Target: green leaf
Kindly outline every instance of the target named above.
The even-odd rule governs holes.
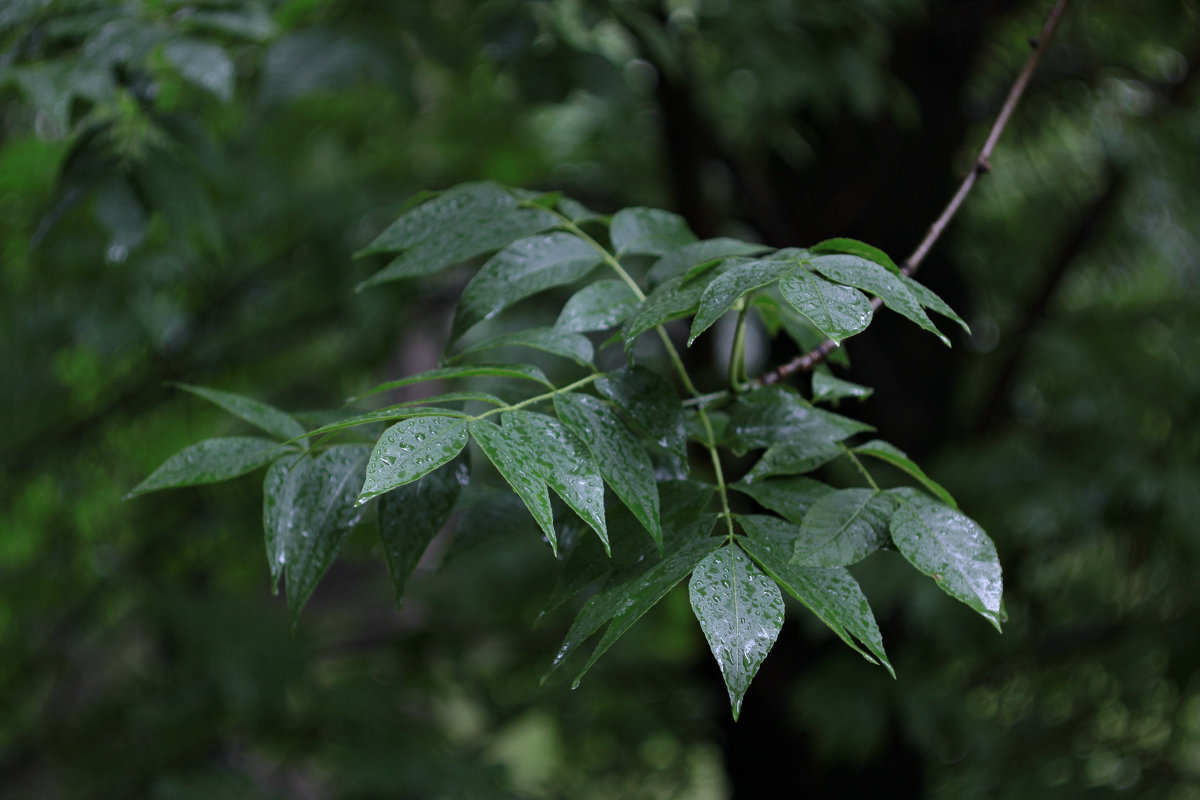
[[[590,364],[594,356],[594,349],[590,341],[584,335],[555,328],[531,328],[492,337],[476,343],[454,355],[455,360],[471,354],[483,352],[504,347],[526,347],[566,358],[585,366]]]
[[[659,498],[652,465],[646,452],[614,411],[601,400],[583,394],[568,393],[557,395],[554,400],[555,409],[559,417],[586,446],[594,458],[603,478],[651,535],[658,546],[662,546],[662,532],[659,517]]]
[[[740,259],[730,259],[695,277],[679,276],[668,279],[649,293],[623,328],[622,334],[628,346],[641,334],[666,322],[695,312],[708,285],[726,271],[740,263]]]
[[[771,476],[786,475],[800,475],[810,472],[840,456],[846,451],[840,443],[810,439],[803,439],[796,443],[779,444],[768,448],[762,457],[742,479],[742,484],[751,485]]]
[[[461,392],[435,396],[425,400],[399,404],[381,409],[356,415],[324,425],[311,431],[309,435],[314,437],[321,436],[364,425],[383,422],[392,422],[419,417],[465,417],[469,416],[464,412],[439,406],[425,406],[421,403],[448,402],[452,400],[477,400],[491,403],[498,406],[507,405],[505,401],[492,395],[475,392]]]
[[[868,455],[886,462],[909,474],[920,482],[944,503],[957,511],[958,505],[951,494],[937,482],[927,476],[916,463],[909,459],[905,453],[893,445],[881,440],[873,440],[853,448],[853,453]]]
[[[235,394],[182,383],[173,383],[174,386],[207,400],[281,440],[292,440],[304,437],[306,432],[303,426],[288,414],[274,407],[254,399]]]
[[[648,559],[637,568],[630,570],[592,596],[579,612],[543,681],[583,642],[608,621],[609,626],[585,666],[573,681],[576,686],[587,671],[611,645],[680,581],[709,553],[723,543],[723,538],[709,536],[716,519],[715,514],[705,514],[681,528],[670,527],[664,517],[664,556],[657,560]]]
[[[793,558],[795,564],[824,567],[845,566],[855,563],[888,544],[888,522],[894,510],[894,503],[888,495],[877,490],[861,488],[835,491],[816,501],[803,518]]]
[[[858,256],[881,265],[897,275],[901,274],[901,270],[885,252],[873,246],[852,238],[831,238],[812,246],[810,250],[815,253],[841,253]]]
[[[807,269],[797,269],[780,281],[780,292],[789,304],[825,336],[837,342],[865,330],[870,324],[873,314],[870,302],[862,293],[852,288],[835,284],[825,280]]]
[[[518,239],[555,227],[561,221],[554,213],[535,205],[525,205],[517,194],[497,184],[482,182],[457,186],[405,213],[356,256],[385,252],[402,251],[388,266],[357,286],[359,290],[387,281],[432,274],[448,266],[503,247]]]
[[[813,402],[823,402],[836,401],[847,398],[853,398],[864,400],[872,395],[874,390],[872,388],[853,383],[833,376],[827,369],[818,369],[813,372],[812,380]]]
[[[371,453],[366,475],[358,500],[360,504],[373,497],[416,480],[451,460],[463,450],[468,440],[468,420],[460,417],[436,416],[406,419],[388,428],[380,437]]]
[[[404,378],[382,383],[359,395],[347,399],[347,404],[375,394],[418,383],[436,380],[444,380],[474,377],[502,377],[533,381],[552,389],[553,385],[541,370],[534,366],[525,364],[514,364],[510,365],[459,365],[434,369]]]
[[[647,281],[652,285],[656,285],[670,278],[687,273],[694,268],[721,259],[733,256],[748,256],[757,255],[772,249],[763,245],[750,243],[730,238],[716,238],[691,243],[663,255],[651,268],[647,274]]]
[[[275,585],[281,572],[286,577],[288,609],[294,626],[299,614],[322,576],[336,556],[352,527],[360,521],[364,511],[355,506],[356,489],[360,485],[369,450],[365,445],[337,445],[316,455],[284,456],[273,463],[264,480],[264,505],[263,516],[268,559]]]
[[[851,255],[828,255],[815,257],[810,263],[811,267],[831,280],[869,292],[881,298],[885,305],[909,319],[922,328],[933,333],[949,347],[950,342],[933,324],[923,310],[920,303],[909,290],[899,276],[892,273],[887,268],[867,259]]]
[[[537,459],[536,453],[513,431],[485,420],[477,420],[470,423],[470,434],[493,465],[521,499],[545,535],[553,550],[557,555],[557,535],[554,528],[553,515],[546,482],[529,468]]]
[[[636,364],[609,373],[599,378],[595,384],[597,390],[610,399],[622,410],[634,429],[670,452],[686,463],[686,437],[682,402],[670,382],[657,373]]]
[[[797,566],[790,561],[795,545],[795,529],[784,530],[762,527],[738,542],[747,553],[790,594],[811,611],[844,642],[870,662],[881,663],[895,678],[895,672],[887,658],[879,628],[868,602],[860,587],[848,570],[842,567],[826,568]],[[862,643],[871,653],[865,652],[854,639]]]
[[[512,304],[547,289],[571,283],[582,278],[603,261],[603,253],[584,240],[570,233],[555,232],[522,239],[507,246],[487,261],[464,290],[456,310],[450,337],[452,342],[478,322],[492,318]]]
[[[586,332],[607,330],[623,322],[637,306],[639,301],[631,288],[621,280],[609,279],[594,282],[573,295],[566,303],[555,325],[557,329],[574,332]]]
[[[943,591],[964,603],[985,617],[999,630],[1001,621],[1002,577],[1000,564],[994,544],[978,524],[959,512],[912,488],[899,488],[887,493],[899,502],[890,526],[892,539],[900,552],[922,573],[931,576]]]
[[[969,335],[971,331],[969,325],[947,304],[933,292],[922,284],[910,277],[901,275],[901,282],[923,307],[930,309],[955,322]]]
[[[696,237],[690,230],[682,217],[666,211],[641,207],[622,209],[613,216],[610,226],[610,236],[614,249],[619,256],[634,253],[661,255],[696,241]]]
[[[185,448],[169,458],[145,479],[126,495],[126,499],[161,489],[219,482],[237,477],[265,466],[281,454],[280,446],[276,441],[259,437],[224,437],[204,440]]]
[[[163,48],[163,54],[166,60],[178,69],[181,76],[189,82],[207,91],[211,92],[223,101],[227,102],[232,99],[234,86],[235,71],[233,62],[224,48],[216,44],[190,38],[174,38],[167,41]]]
[[[608,535],[605,523],[602,475],[594,459],[558,419],[539,413],[517,410],[503,414],[503,429],[535,457],[522,466],[542,480],[594,530],[608,550]]]
[[[778,513],[797,525],[801,523],[809,508],[818,500],[834,491],[829,485],[804,477],[789,477],[764,480],[752,483],[743,481],[731,485],[731,488],[751,497],[762,506]]]
[[[815,408],[793,391],[783,386],[768,386],[740,396],[732,411],[727,441],[734,453],[740,455],[752,449],[797,443],[806,446],[810,443],[839,441],[860,432],[872,430],[869,426],[846,417]]]
[[[379,533],[395,592],[397,606],[401,604],[408,579],[431,541],[445,525],[457,500],[468,480],[466,465],[460,463],[457,467],[435,471],[380,497],[379,514]]]
[[[780,590],[776,583],[760,570],[736,544],[731,544],[711,553],[696,566],[689,583],[689,596],[692,608],[720,668],[728,690],[734,721],[738,718],[744,695],[759,667],[776,640],[784,620],[784,605]]]
[[[776,281],[796,269],[801,263],[799,259],[767,259],[741,261],[712,280],[704,290],[689,334],[688,345],[735,305],[746,294]]]

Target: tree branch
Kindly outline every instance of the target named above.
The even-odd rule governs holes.
[[[1030,42],[1032,50],[1009,92],[976,158],[972,168],[940,215],[933,223],[912,253],[901,265],[901,271],[907,276],[912,276],[953,219],[980,176],[991,170],[990,157],[1041,60],[1070,0],[1057,0],[1043,26],[1040,36]],[[832,340],[826,340],[808,352],[751,381],[752,385],[762,386],[776,383],[797,372],[807,372],[823,361],[839,344]],[[876,296],[872,301],[872,309],[877,312],[882,305],[882,300]]]

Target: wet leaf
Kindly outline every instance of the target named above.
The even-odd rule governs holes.
[[[983,615],[999,630],[1001,622],[1002,579],[1001,568],[994,544],[978,524],[959,512],[914,489],[901,487],[887,493],[899,503],[890,525],[892,539],[899,551],[922,573],[931,576],[944,591]]]
[[[761,505],[781,515],[796,525],[800,524],[808,510],[818,500],[834,491],[829,485],[804,477],[789,477],[785,478],[773,478],[755,482],[741,482],[733,484],[731,488],[748,495]]]
[[[584,335],[555,328],[531,328],[492,337],[474,344],[456,354],[454,358],[460,358],[469,354],[484,352],[503,347],[526,347],[566,358],[585,366],[590,364],[594,355],[594,350],[590,341]]]
[[[610,279],[593,282],[579,291],[567,301],[554,327],[563,331],[580,332],[603,331],[621,324],[636,308],[639,301],[631,288],[621,280]]]
[[[807,566],[833,567],[853,564],[888,544],[888,523],[894,509],[894,502],[887,494],[873,489],[844,489],[829,494],[816,501],[804,516],[793,556],[794,563]]]
[[[689,596],[692,608],[720,668],[728,690],[734,720],[738,718],[744,695],[759,667],[775,642],[784,622],[784,605],[779,587],[734,543],[711,553],[696,566],[689,583]]]
[[[430,543],[445,525],[457,500],[468,480],[467,466],[461,463],[456,466],[432,472],[381,497],[379,507],[379,533],[393,584],[398,607],[402,601],[407,581]]]
[[[728,311],[746,294],[776,281],[798,268],[801,263],[799,259],[778,259],[769,258],[741,261],[711,281],[704,290],[690,330],[688,345],[692,344],[696,338]]]
[[[752,449],[795,444],[805,447],[812,446],[819,442],[836,442],[860,432],[872,430],[870,426],[834,413],[815,408],[793,391],[783,386],[769,386],[740,396],[732,410],[727,442],[735,454],[740,455]]]
[[[572,392],[555,396],[554,405],[558,416],[590,451],[604,479],[661,548],[662,532],[659,517],[659,498],[652,465],[644,449],[614,411],[605,402],[593,397]]]
[[[642,333],[671,320],[686,316],[696,311],[706,288],[711,282],[740,263],[740,259],[729,259],[700,274],[693,276],[682,275],[668,279],[651,291],[642,302],[621,331],[628,346]]]
[[[716,238],[691,243],[663,255],[651,268],[647,275],[648,282],[652,285],[656,285],[670,278],[685,274],[694,268],[727,257],[756,255],[771,249],[765,246],[730,238]]]
[[[969,325],[947,304],[933,292],[925,286],[912,278],[907,276],[901,276],[901,282],[922,306],[938,313],[957,323],[968,335],[971,331]]]
[[[521,239],[510,244],[487,261],[464,290],[456,310],[450,337],[452,342],[478,322],[490,319],[512,304],[542,291],[579,280],[601,263],[603,255],[596,247],[573,234],[562,232],[552,233]]]
[[[503,428],[510,438],[520,443],[524,451],[532,454],[533,458],[521,465],[543,481],[596,532],[607,549],[608,537],[605,521],[602,475],[590,453],[559,420],[543,414],[518,410],[503,414]]]
[[[348,399],[348,403],[354,402],[371,395],[418,383],[436,380],[459,379],[473,377],[501,377],[533,381],[550,388],[555,388],[541,370],[531,365],[520,364],[510,365],[462,365],[438,368],[414,375],[380,384],[361,394]]]
[[[922,328],[931,332],[949,346],[950,342],[936,327],[924,312],[919,301],[913,295],[899,276],[873,261],[853,255],[828,255],[816,257],[810,261],[811,267],[833,281],[858,288],[880,297],[885,305],[909,319]]]
[[[832,283],[806,269],[797,269],[780,280],[780,292],[786,301],[825,336],[837,342],[865,330],[872,320],[873,312],[870,302],[865,295],[853,288]]]
[[[810,248],[812,252],[820,254],[833,253],[841,253],[858,256],[886,267],[890,271],[898,275],[902,271],[885,252],[869,244],[850,238],[831,238],[818,243]]]
[[[402,252],[391,263],[358,286],[358,290],[387,281],[432,274],[448,266],[503,247],[518,239],[555,227],[560,221],[556,215],[543,208],[524,204],[515,192],[491,182],[461,184],[406,212],[356,255],[360,256],[383,252]]]
[[[796,537],[796,528],[779,529],[768,526],[761,526],[738,542],[760,566],[790,594],[811,611],[845,643],[872,663],[882,663],[894,677],[895,673],[887,658],[879,628],[868,602],[857,582],[845,568],[804,567],[790,563]],[[860,648],[859,642],[868,649]]]
[[[337,445],[316,455],[286,456],[273,463],[264,480],[264,505],[263,516],[268,560],[273,580],[276,585],[281,571],[285,577],[289,612],[294,626],[302,609],[322,576],[334,559],[353,526],[361,520],[364,510],[355,506],[356,491],[362,480],[370,449],[364,445]]]
[[[301,424],[288,414],[270,405],[248,397],[198,386],[175,382],[174,386],[207,400],[281,440],[290,440],[305,437],[305,429]]]
[[[359,503],[418,479],[448,462],[462,451],[468,440],[468,420],[460,417],[435,416],[406,419],[388,428],[380,437],[371,453],[365,479],[358,499]]]
[[[470,423],[470,434],[493,465],[521,499],[543,532],[555,553],[557,553],[557,537],[553,521],[553,514],[546,482],[529,467],[538,459],[522,438],[515,436],[514,432],[486,420],[477,420]]]
[[[845,451],[843,446],[838,442],[823,441],[809,438],[794,444],[781,444],[770,447],[748,473],[742,477],[741,484],[752,485],[769,477],[785,475],[802,475],[818,468],[841,456]]]
[[[907,473],[919,481],[932,493],[945,504],[956,510],[958,505],[951,494],[937,482],[927,476],[920,467],[898,448],[882,440],[873,440],[853,448],[853,453],[871,456],[889,463]]]
[[[634,429],[670,452],[686,463],[686,437],[682,402],[671,383],[657,373],[636,364],[609,373],[599,378],[595,384],[597,390],[617,404]]]
[[[696,237],[690,230],[682,217],[663,210],[640,207],[622,209],[613,216],[610,226],[610,238],[617,255],[623,255],[635,253],[661,255],[696,241]]]
[[[129,499],[148,492],[169,488],[219,482],[237,477],[265,466],[284,452],[276,441],[260,437],[224,437],[204,440],[185,448],[169,458],[136,487],[125,496]]]
[[[812,381],[813,402],[827,402],[850,398],[864,400],[872,395],[874,390],[872,388],[853,383],[833,376],[827,369],[819,369],[813,372]]]

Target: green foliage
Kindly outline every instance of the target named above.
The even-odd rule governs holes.
[[[606,583],[585,601],[553,663],[554,668],[607,622],[608,626],[582,672],[689,573],[691,606],[724,675],[735,719],[751,681],[778,636],[784,613],[781,585],[852,647],[888,665],[868,605],[844,567],[893,546],[950,594],[1000,626],[1000,567],[994,546],[980,527],[959,512],[952,497],[897,448],[877,439],[858,446],[845,443],[871,427],[816,406],[790,386],[762,386],[733,377],[732,386],[702,396],[663,325],[678,316],[693,315],[688,345],[726,314],[743,326],[758,313],[752,297],[776,288],[788,304],[776,312],[838,339],[863,331],[873,318],[864,290],[948,343],[921,309],[945,305],[927,290],[911,291],[883,252],[854,240],[832,240],[811,251],[792,248],[762,255],[752,243],[699,242],[677,215],[645,208],[626,209],[607,219],[574,215],[574,204],[557,194],[538,196],[483,182],[425,195],[361,252],[400,254],[365,285],[426,275],[495,250],[466,286],[454,317],[451,344],[529,296],[581,283],[603,264],[605,277],[575,290],[552,327],[490,333],[443,359],[482,358],[500,348],[528,348],[567,358],[576,365],[571,379],[554,383],[534,363],[456,365],[385,383],[366,395],[436,379],[466,378],[533,379],[550,389],[534,396],[457,392],[356,415],[305,432],[284,413],[231,394],[184,387],[282,438],[313,441],[311,451],[283,454],[270,467],[264,487],[264,516],[272,575],[286,578],[289,608],[294,620],[349,533],[365,513],[375,518],[399,601],[414,565],[454,507],[488,477],[481,462],[468,474],[456,460],[471,440],[524,504],[556,556],[562,540],[549,490],[595,533],[605,555],[580,542],[572,547],[552,607],[611,573]],[[267,463],[260,451],[226,452],[210,445],[193,475],[178,465],[198,461],[190,449],[173,458],[134,492],[234,477]],[[905,471],[937,497],[911,489],[881,490],[857,456],[876,457]],[[838,489],[802,475],[840,457],[853,462],[870,486]],[[641,334],[653,329],[679,384],[673,384],[633,356]],[[716,499],[719,509],[664,503],[659,487],[689,473],[693,493]],[[385,420],[399,420],[379,436],[368,458],[363,444],[328,444],[329,436]],[[866,394],[866,389],[827,378],[813,398],[825,401]],[[738,484],[727,482],[723,461],[764,449]],[[614,526],[606,513],[605,485],[633,516]],[[773,514],[743,513],[730,498],[735,488]],[[600,338],[624,323],[625,354],[610,352],[621,337]],[[647,294],[643,281],[657,271],[663,282]]]

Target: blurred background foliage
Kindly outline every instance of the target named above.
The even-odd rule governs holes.
[[[975,330],[949,350],[884,318],[852,343],[849,377],[877,388],[859,412],[920,460],[994,536],[1006,568],[1008,626],[1003,636],[878,554],[857,570],[880,620],[899,681],[861,661],[803,615],[793,614],[733,726],[721,682],[680,589],[622,640],[577,689],[537,682],[571,617],[565,608],[531,627],[556,578],[553,561],[528,524],[498,537],[511,504],[484,497],[440,540],[397,611],[377,544],[362,531],[326,577],[293,635],[280,598],[270,596],[255,479],[121,502],[122,495],[168,455],[196,439],[238,431],[227,417],[165,384],[175,379],[249,394],[289,409],[330,407],[374,382],[434,364],[465,272],[443,282],[353,291],[378,265],[350,259],[417,190],[483,178],[569,193],[605,211],[638,203],[677,209],[702,236],[730,233],[780,246],[855,235],[902,257],[920,237],[972,157],[1050,4],[1044,0],[764,0],[450,0],[385,4],[344,0],[10,0],[0,5],[0,378],[0,794],[7,798],[770,797],[794,794],[947,798],[1200,797],[1200,533],[1200,113],[1197,109],[1200,12],[1194,0],[1097,0],[1074,7],[978,189],[920,276],[964,313]],[[761,368],[793,354],[758,343]],[[689,356],[699,370],[718,356],[701,346]]]

